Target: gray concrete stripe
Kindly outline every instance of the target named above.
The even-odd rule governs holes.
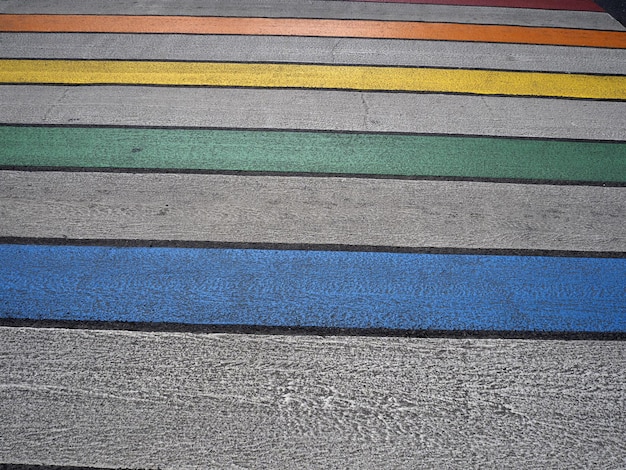
[[[622,468],[626,453],[623,399],[626,389],[626,343],[593,341],[479,340],[162,333],[20,328],[0,328],[0,461],[133,468],[533,468]]]
[[[418,181],[332,177],[237,176],[229,175],[92,173],[88,172],[37,172],[4,170],[0,174],[0,236],[87,239],[143,239],[234,242],[336,244],[377,246],[479,248],[595,251],[626,251],[626,227],[623,223],[626,212],[626,189],[617,187],[557,186],[448,181]]]
[[[331,38],[252,36],[222,36],[135,34],[28,33],[0,33],[0,58],[167,60],[268,62],[417,66],[545,71],[583,73],[626,74],[626,49],[607,49],[461,42],[421,41]]]
[[[43,86],[1,85],[0,90],[0,123],[147,126],[173,126],[389,132],[484,135],[613,140],[626,141],[626,103],[583,100],[557,100],[537,98],[462,96],[430,94],[372,93],[319,90],[293,90],[117,86]]]
[[[216,0],[209,2],[198,0],[176,1],[171,0],[126,2],[122,1],[92,2],[33,0],[26,2],[18,0],[5,1],[0,4],[0,13],[99,14],[221,16],[244,17],[274,17],[389,20],[511,25],[612,30],[626,30],[619,22],[605,12],[559,11],[530,9],[453,6],[443,5],[361,2],[331,2],[316,0],[256,0],[252,2],[245,0]]]

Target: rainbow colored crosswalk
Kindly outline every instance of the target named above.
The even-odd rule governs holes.
[[[37,320],[182,324],[207,326],[348,329],[379,331],[626,334],[626,29],[592,2],[378,2],[265,0],[252,3],[151,3],[150,9],[121,5],[7,1],[0,8],[0,121],[0,292],[2,321]]]
[[[624,469],[626,453],[626,27],[592,0],[0,0],[0,466],[1,470],[260,468]]]

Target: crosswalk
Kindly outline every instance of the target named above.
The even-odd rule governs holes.
[[[415,467],[619,467],[625,457],[624,342],[626,327],[626,28],[591,1],[338,1],[317,0],[96,2],[4,0],[0,5],[0,328],[5,379],[0,384],[0,462],[115,467]]]

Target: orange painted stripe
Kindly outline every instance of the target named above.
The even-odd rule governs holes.
[[[207,34],[339,37],[462,41],[580,46],[612,48],[626,48],[626,32],[535,27],[464,24],[352,20],[211,17],[163,16],[50,15],[8,15],[0,15],[0,31],[9,32],[73,32]]]

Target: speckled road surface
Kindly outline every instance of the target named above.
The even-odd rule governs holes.
[[[257,2],[1,0],[0,11],[0,463],[118,468],[581,468],[622,469],[626,467],[626,89],[626,28],[590,0],[361,1],[265,0]]]

